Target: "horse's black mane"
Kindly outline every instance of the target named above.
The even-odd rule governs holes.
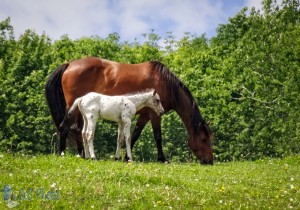
[[[161,80],[167,83],[167,87],[170,92],[170,96],[173,100],[172,102],[176,107],[176,104],[180,104],[182,102],[179,93],[179,89],[182,89],[183,91],[189,99],[192,105],[191,110],[192,108],[192,118],[191,125],[193,126],[194,130],[195,133],[199,133],[200,127],[201,126],[206,124],[205,120],[202,117],[200,111],[196,102],[189,89],[183,84],[181,80],[172,73],[165,65],[157,61],[151,61],[152,69],[159,72],[160,80]],[[205,126],[206,129],[209,126]]]

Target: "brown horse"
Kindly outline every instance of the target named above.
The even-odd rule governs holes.
[[[81,136],[82,124],[82,117],[78,115],[76,118],[68,118],[67,112],[75,100],[89,92],[96,92],[108,95],[119,95],[151,88],[156,89],[161,99],[161,102],[165,111],[175,110],[182,120],[189,134],[188,145],[193,152],[202,164],[213,164],[213,156],[211,143],[212,133],[208,125],[201,116],[199,109],[191,93],[185,85],[171,72],[162,63],[153,61],[137,64],[123,64],[99,58],[91,57],[72,61],[62,65],[55,70],[50,76],[47,81],[45,90],[47,102],[54,122],[60,137],[60,152],[64,151],[66,147],[66,138],[70,135],[75,136],[77,144],[78,152],[81,154],[83,148]],[[167,162],[162,149],[161,126],[161,117],[156,115],[150,108],[144,108],[138,112],[139,116],[134,130],[132,136],[132,142],[131,147],[133,147],[146,124],[151,121],[158,152],[158,161]]]

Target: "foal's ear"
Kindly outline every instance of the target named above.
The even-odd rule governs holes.
[[[156,89],[154,89],[153,93],[153,97],[157,92]]]

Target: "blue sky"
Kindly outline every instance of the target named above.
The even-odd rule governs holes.
[[[134,41],[134,38],[141,39],[143,33],[150,33],[152,30],[163,38],[167,36],[167,32],[171,32],[176,38],[180,38],[187,32],[198,35],[205,33],[208,38],[216,35],[216,29],[219,24],[227,23],[229,17],[232,17],[245,6],[252,7],[261,8],[261,0],[0,0],[0,21],[10,17],[17,38],[27,29],[31,29],[40,35],[44,32],[52,39],[59,39],[62,35],[66,34],[73,39],[77,39],[86,36],[99,36],[105,38],[108,34],[116,32],[120,35],[121,40]]]

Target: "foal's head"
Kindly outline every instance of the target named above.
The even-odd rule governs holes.
[[[156,114],[160,116],[161,115],[164,113],[164,109],[161,103],[160,96],[158,95],[156,90],[154,90],[150,93],[152,93],[150,98],[147,101],[147,106],[154,110]]]

